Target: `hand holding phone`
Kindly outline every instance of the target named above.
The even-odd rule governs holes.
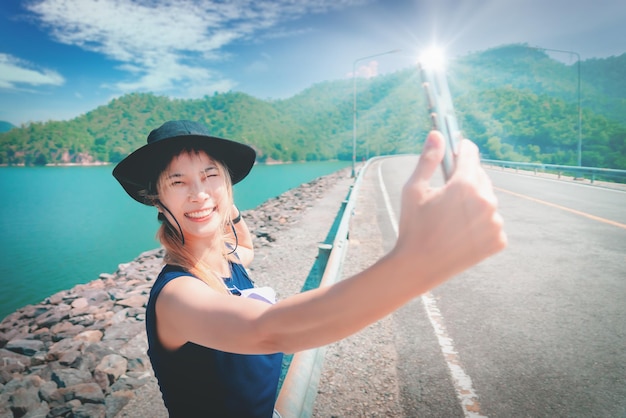
[[[441,68],[436,68],[420,62],[419,65],[420,73],[427,98],[429,112],[433,129],[440,131],[446,140],[446,147],[444,157],[442,161],[442,168],[446,182],[450,177],[454,170],[458,143],[462,138],[455,114],[452,100],[447,81],[445,71]]]

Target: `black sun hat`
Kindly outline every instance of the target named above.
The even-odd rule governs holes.
[[[193,121],[179,120],[177,121],[168,121],[158,128],[151,131],[147,139],[147,144],[137,149],[120,162],[113,170],[113,175],[132,198],[143,204],[154,205],[146,196],[150,193],[155,193],[155,185],[158,175],[168,164],[172,156],[185,149],[205,150],[208,155],[224,164],[229,172],[233,185],[241,181],[247,176],[255,162],[256,152],[250,146],[230,140],[212,136],[204,125]]]

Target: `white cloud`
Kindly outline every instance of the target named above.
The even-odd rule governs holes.
[[[55,85],[53,86],[63,85],[65,81],[63,77],[55,71],[47,69],[37,69],[33,64],[7,54],[0,53],[0,88],[7,89],[23,89],[25,85],[30,86]]]
[[[110,87],[125,91],[176,92],[180,95],[191,95],[201,86],[213,86],[230,89],[235,83],[209,70],[211,62],[226,57],[220,50],[235,41],[250,40],[260,35],[268,35],[272,30],[281,31],[278,26],[283,22],[300,17],[307,13],[322,13],[370,0],[235,0],[224,2],[205,0],[39,0],[27,5],[57,41],[101,54],[122,64],[118,68],[128,71],[130,79]]]
[[[378,61],[372,60],[365,64],[357,67],[355,72],[349,72],[346,76],[350,78],[354,76],[358,77],[367,78],[367,79],[372,78],[378,75],[379,71],[378,69],[379,65]]]

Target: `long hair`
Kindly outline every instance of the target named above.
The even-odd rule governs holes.
[[[224,283],[222,278],[205,263],[193,256],[184,243],[183,231],[178,224],[173,225],[165,215],[160,212],[158,218],[161,224],[156,236],[166,250],[165,263],[177,265],[183,268],[194,276],[200,279],[213,289],[221,293],[230,294]],[[214,160],[221,176],[224,180],[227,193],[224,201],[220,202],[220,206],[229,208],[226,215],[221,218],[221,234],[216,234],[214,239],[218,240],[217,247],[222,249],[224,257],[231,262],[239,262],[234,252],[236,244],[232,238],[232,233],[229,233],[229,226],[232,221],[230,209],[233,205],[233,193],[231,177],[226,166],[218,160]],[[166,187],[165,177],[169,167],[169,163],[158,175],[156,185],[156,194],[152,196],[156,204],[163,207],[158,198],[158,193]],[[196,149],[183,149],[171,157],[170,162],[177,156],[186,153],[190,155],[197,155],[204,151]]]

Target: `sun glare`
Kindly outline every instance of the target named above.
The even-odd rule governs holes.
[[[434,46],[423,51],[419,58],[419,64],[425,68],[436,70],[441,70],[445,68],[446,64],[445,54],[444,50],[438,47]]]

